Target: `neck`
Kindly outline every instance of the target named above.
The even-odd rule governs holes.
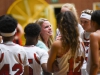
[[[25,46],[34,45],[36,45],[36,43],[27,41],[25,44]]]
[[[42,39],[45,45],[48,47],[48,43],[49,37],[45,36],[43,36]]]
[[[13,43],[13,37],[3,37],[3,42],[5,42],[12,41]]]

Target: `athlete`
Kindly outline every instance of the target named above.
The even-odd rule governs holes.
[[[91,25],[91,15],[93,12],[93,10],[85,9],[87,10],[83,10],[80,17],[80,22],[84,30],[85,31],[81,33],[81,37],[84,43],[85,47],[85,58],[84,63],[82,67],[82,75],[87,75],[86,68],[87,63],[88,53],[90,42],[90,33],[92,32]]]
[[[25,28],[25,30],[24,28],[26,42],[24,48],[26,50],[29,62],[30,66],[29,71],[29,75],[41,75],[42,71],[42,69],[46,71],[47,71],[47,65],[48,55],[47,51],[44,50],[40,48],[35,46],[37,44],[39,35],[41,30],[41,27],[35,23],[29,23]]]
[[[3,39],[3,43],[0,44],[0,75],[29,75],[28,73],[29,69],[28,71],[28,64],[29,66],[27,55],[23,47],[17,44],[13,43],[14,36],[16,32],[17,22],[16,20],[12,18],[7,15],[4,15],[0,17],[1,18],[0,23],[0,33]]]
[[[100,10],[96,10],[92,13],[91,18],[91,26],[93,31],[90,35],[90,48],[87,62],[87,70],[89,75],[100,75]]]
[[[84,55],[85,57],[84,52],[84,50],[82,41],[79,37],[78,27],[78,23],[74,14],[72,13],[74,12],[69,11],[65,11],[67,12],[59,13],[57,16],[57,21],[58,29],[59,29],[61,34],[61,38],[60,39],[55,41],[52,46],[50,50],[50,54],[49,57],[47,64],[47,68],[49,72],[53,72],[55,73],[53,74],[56,75],[81,75],[81,66],[83,65]],[[58,71],[55,72],[53,71],[55,71],[53,67],[52,67],[55,62],[55,61],[59,64],[55,65],[58,66],[59,70],[58,68]]]

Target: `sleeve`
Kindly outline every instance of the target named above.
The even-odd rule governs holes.
[[[29,65],[28,58],[25,50],[24,49],[23,47],[21,52],[20,52],[22,60],[23,65],[25,66]]]
[[[25,52],[24,63],[23,61],[24,66],[25,66],[29,65],[28,58],[26,52]]]
[[[46,51],[41,51],[40,62],[40,64],[47,63],[49,55],[48,54]]]

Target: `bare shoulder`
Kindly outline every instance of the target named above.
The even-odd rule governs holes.
[[[93,40],[100,38],[100,31],[98,32],[97,30],[96,32],[92,32],[90,35],[90,39],[95,39]]]
[[[90,34],[90,39],[93,38],[93,39],[97,38],[98,34],[95,32],[94,32]]]
[[[61,41],[59,40],[55,41],[54,41],[52,45],[53,47],[57,47],[57,48],[61,46]]]

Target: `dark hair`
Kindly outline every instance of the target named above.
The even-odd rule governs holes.
[[[100,25],[100,10],[96,10],[92,13],[91,18],[91,20],[94,21],[99,25]]]
[[[29,23],[24,29],[25,35],[31,37],[35,37],[39,36],[41,29],[41,28],[38,24],[34,23]]]
[[[16,29],[17,25],[17,21],[13,18],[7,15],[3,15],[1,16],[0,17],[0,32],[6,33],[10,33],[14,31]]]
[[[74,14],[72,13],[74,12],[68,11],[67,11],[63,13],[59,13],[57,16],[57,21],[58,25],[57,23],[59,29],[61,33],[62,38],[61,39],[63,47],[66,48],[66,45],[70,45],[71,50],[72,48],[72,53],[75,53],[76,51],[79,47],[79,35],[78,26],[78,22]]]

